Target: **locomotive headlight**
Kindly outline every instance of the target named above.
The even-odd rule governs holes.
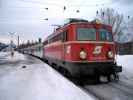
[[[108,52],[108,57],[111,58],[115,57],[114,56],[113,52],[111,51]]]
[[[81,51],[80,54],[80,58],[82,59],[86,59],[87,57],[87,53],[85,51]]]

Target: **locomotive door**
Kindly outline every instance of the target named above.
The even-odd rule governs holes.
[[[63,45],[62,56],[62,60],[65,61],[65,52],[66,54],[65,48],[66,50],[65,46],[65,42],[67,42],[67,39],[68,35],[67,37],[68,33],[67,35],[68,31],[67,29],[65,32],[64,30],[62,37],[63,37],[62,40],[63,44],[62,47]]]

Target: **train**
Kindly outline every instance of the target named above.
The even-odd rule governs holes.
[[[24,53],[30,54],[40,58],[42,59],[60,72],[65,76],[68,77],[72,77],[78,80],[84,78],[88,77],[92,77],[91,76],[97,80],[95,81],[99,81],[100,76],[106,76],[108,81],[112,80],[111,79],[112,74],[116,80],[117,79],[119,78],[118,73],[123,71],[122,70],[122,66],[118,66],[116,60],[115,61],[116,51],[116,45],[113,36],[112,27],[108,25],[102,23],[97,19],[90,22],[88,20],[73,18],[69,18],[64,25],[61,26],[55,29],[53,33],[46,38],[42,43],[35,44],[33,45],[21,46],[19,50]]]

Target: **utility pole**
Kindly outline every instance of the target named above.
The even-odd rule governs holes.
[[[11,37],[10,43],[11,41],[10,46],[11,56],[14,56],[14,52],[13,43],[14,45],[13,41],[13,37],[15,33],[16,32],[10,32],[8,33],[12,36]]]
[[[10,42],[12,46],[13,43],[13,37],[15,34],[15,32],[9,32],[9,34],[11,37]]]
[[[18,36],[18,46],[19,48],[19,44],[20,38],[18,34]]]

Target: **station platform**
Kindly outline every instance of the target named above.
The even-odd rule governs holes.
[[[66,79],[61,75],[53,69],[51,67],[40,60],[31,56],[27,55],[24,55],[17,52],[15,52],[14,56],[11,56],[10,52],[0,52],[0,100],[94,100],[95,98],[82,90],[75,85],[73,83]]]

